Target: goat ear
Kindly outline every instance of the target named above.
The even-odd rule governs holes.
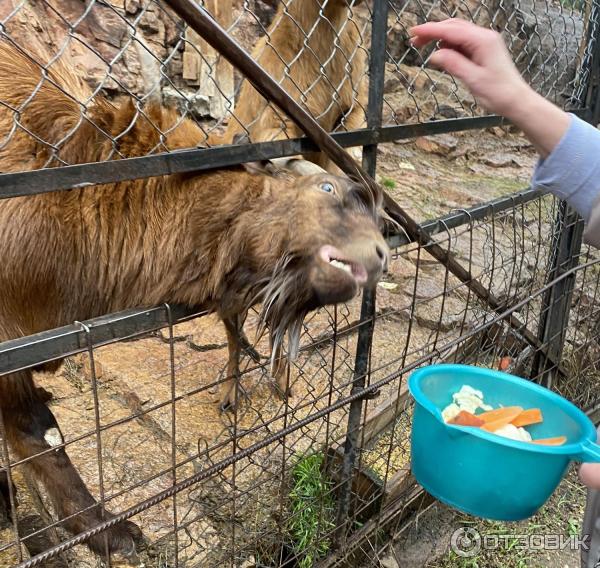
[[[242,166],[248,173],[255,175],[264,175],[279,179],[285,179],[289,180],[293,178],[290,172],[281,168],[275,163],[269,160],[264,160],[260,161],[243,163]]]
[[[274,175],[274,170],[272,164],[267,160],[262,160],[260,161],[248,162],[241,164],[244,169],[249,173],[256,175]]]

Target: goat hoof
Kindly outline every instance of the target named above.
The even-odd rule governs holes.
[[[231,412],[235,411],[235,403],[229,400],[224,400],[219,403],[219,409],[221,413]]]
[[[277,395],[280,400],[284,401],[292,397],[293,395],[291,387],[289,386],[285,389],[280,386],[277,382],[272,382],[273,388]]]
[[[242,349],[254,362],[259,363],[262,357],[255,347],[252,345],[244,333],[242,332],[239,337],[240,345]]]
[[[245,351],[252,360],[256,363],[260,363],[261,359],[261,355],[258,352],[252,345],[249,345],[245,347]]]
[[[226,397],[221,400],[219,404],[219,408],[221,412],[233,412],[236,408],[240,401],[242,397],[248,401],[250,401],[250,396],[248,392],[238,383],[238,394],[236,402],[235,391],[230,392]]]
[[[139,563],[137,552],[137,546],[143,546],[144,542],[144,538],[143,534],[137,525],[129,521],[123,521],[115,526],[99,534],[92,537],[88,540],[88,545],[91,550],[100,556],[106,555],[106,542],[108,542],[108,548],[110,553],[123,557],[131,564]]]

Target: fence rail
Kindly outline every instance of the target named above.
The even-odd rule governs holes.
[[[0,382],[25,369],[47,370],[36,376],[36,384],[54,395],[47,403],[61,423],[62,443],[24,460],[10,454],[3,427],[0,477],[8,476],[8,494],[0,493],[0,564],[96,566],[97,558],[80,544],[129,518],[141,528],[146,540],[128,560],[151,566],[297,566],[372,565],[377,533],[409,520],[430,502],[411,478],[409,437],[411,410],[404,379],[411,370],[428,362],[453,361],[488,366],[508,361],[510,371],[546,384],[593,412],[600,379],[600,331],[597,304],[600,255],[581,244],[582,221],[553,198],[512,183],[512,191],[494,191],[464,207],[446,203],[442,186],[433,216],[415,208],[409,187],[388,187],[390,196],[421,220],[419,231],[433,240],[430,245],[401,229],[391,229],[386,238],[394,253],[389,274],[375,291],[351,302],[310,314],[303,325],[300,353],[287,375],[294,396],[280,400],[271,384],[267,340],[261,337],[245,350],[236,410],[221,414],[213,398],[226,378],[226,337],[214,316],[197,309],[175,305],[131,309],[0,343]],[[204,9],[265,68],[273,84],[264,99],[256,98],[234,66],[241,63],[255,81],[261,74],[231,46],[222,53],[175,15],[188,3],[144,0],[39,3],[20,0],[0,8],[2,38],[26,52],[41,75],[21,101],[0,101],[0,160],[0,201],[60,191],[93,192],[96,185],[229,167],[260,160],[325,152],[340,165],[352,163],[335,147],[361,148],[365,173],[384,182],[389,171],[413,172],[411,160],[421,159],[423,168],[459,171],[460,153],[451,160],[436,151],[412,155],[402,143],[416,141],[424,147],[444,136],[495,136],[506,149],[515,137],[500,117],[486,115],[458,83],[426,66],[430,51],[418,52],[409,45],[407,28],[421,21],[459,15],[502,32],[523,74],[539,92],[585,119],[597,123],[600,51],[597,3],[487,2],[292,0],[203,2]],[[69,534],[29,469],[57,449],[65,448],[94,494],[115,514],[76,534]],[[66,92],[82,114],[63,137],[44,139],[28,123],[28,113],[65,61],[75,62],[87,85],[86,92]],[[68,149],[83,124],[94,129],[102,150],[95,160],[69,160]],[[111,106],[131,100],[131,117],[115,131],[95,115],[100,96]],[[140,124],[149,124],[154,142],[142,154],[128,155],[122,144]],[[459,278],[430,254],[435,246],[461,264],[470,278]],[[175,103],[180,113],[167,125],[153,119],[152,104]],[[197,148],[180,148],[173,135],[184,123],[198,132]],[[29,163],[10,162],[16,144],[33,144],[38,150]],[[315,61],[313,78],[298,75],[297,61]],[[250,311],[245,329],[258,330],[259,314]],[[325,108],[316,108],[311,98],[317,90],[325,94]],[[294,120],[304,122],[316,141],[303,137]],[[287,59],[284,42],[295,37],[297,50]],[[257,127],[268,116],[272,133],[262,136]],[[232,143],[230,129],[252,143]],[[474,294],[472,281],[478,281],[488,296]],[[62,372],[47,364],[66,358]],[[288,95],[275,105],[279,85]],[[102,559],[109,567],[116,560],[109,554]],[[318,41],[329,37],[328,52]]]

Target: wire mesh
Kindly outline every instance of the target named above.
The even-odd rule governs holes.
[[[165,568],[173,566],[311,566],[377,560],[377,542],[368,537],[426,506],[410,474],[410,405],[404,379],[413,367],[447,360],[497,368],[500,363],[511,372],[540,381],[553,370],[553,387],[585,409],[595,409],[600,362],[596,305],[599,253],[587,247],[559,260],[558,279],[571,269],[574,286],[547,300],[561,235],[581,224],[572,217],[561,217],[561,205],[551,197],[514,195],[499,207],[469,207],[482,198],[448,190],[435,203],[419,200],[419,159],[431,170],[449,169],[442,182],[460,186],[459,165],[479,176],[476,150],[457,134],[450,138],[423,139],[380,149],[379,175],[398,201],[410,201],[410,211],[424,221],[458,208],[463,221],[438,220],[435,240],[454,254],[522,323],[519,331],[483,304],[423,248],[391,234],[396,246],[388,274],[378,287],[374,321],[362,320],[359,300],[311,313],[303,323],[300,354],[287,373],[292,396],[282,397],[269,372],[270,346],[264,336],[244,352],[234,411],[222,414],[218,407],[219,386],[226,380],[227,338],[216,316],[204,315],[178,323],[169,305],[160,307],[165,327],[122,335],[97,347],[90,322],[79,324],[87,339],[60,369],[36,373],[36,384],[60,424],[58,444],[36,456],[20,460],[11,455],[4,430],[0,484],[0,564],[96,566],[127,563]],[[135,156],[240,141],[257,142],[297,137],[302,133],[273,104],[259,98],[231,66],[161,2],[153,0],[37,2],[22,0],[0,6],[3,40],[27,53],[37,71],[33,88],[18,101],[0,101],[8,121],[1,123],[0,170],[5,173],[132,157],[125,142],[142,123],[152,134]],[[385,84],[382,105],[384,126],[482,115],[477,103],[457,82],[427,66],[428,51],[418,53],[408,42],[408,27],[422,21],[459,15],[501,31],[527,80],[541,93],[564,107],[584,108],[592,70],[597,11],[591,2],[411,2],[389,2]],[[330,132],[365,127],[372,9],[371,2],[329,0],[203,2],[216,18]],[[135,549],[95,556],[68,530],[31,470],[58,448],[63,448],[106,513],[93,502],[86,511],[71,511],[72,519],[93,511],[100,527],[115,530],[116,521],[130,519],[141,531]],[[511,194],[526,183],[521,172],[509,168],[529,166],[533,159],[523,140],[496,130],[494,144],[511,155],[487,159],[508,173],[468,181],[490,185],[486,199]],[[76,118],[50,138],[30,126],[30,114],[47,83],[55,86],[78,108]],[[358,330],[374,324],[365,389],[353,392]],[[113,106],[131,104],[127,120],[116,129],[97,120],[100,99]],[[89,125],[103,148],[98,154],[75,155],[71,146],[82,126]],[[350,486],[344,480],[345,442],[354,427],[359,443]],[[74,65],[84,84],[72,92],[54,76],[62,64]],[[540,335],[557,305],[566,315],[558,336]],[[38,149],[28,162],[9,160],[16,145],[25,142]],[[351,504],[341,531],[336,514],[344,490]],[[259,312],[251,311],[244,327],[250,338],[259,328]],[[176,106],[166,122],[150,110],[157,104]],[[349,424],[349,406],[362,399],[361,421]],[[528,330],[543,338],[542,345],[530,345],[520,332]],[[549,345],[564,344],[557,361],[547,355]],[[181,128],[191,128],[194,136],[178,137]],[[331,169],[322,157],[311,157]]]

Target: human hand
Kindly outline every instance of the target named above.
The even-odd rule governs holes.
[[[535,95],[522,78],[514,64],[502,38],[497,32],[476,25],[461,19],[449,19],[442,22],[430,22],[411,28],[409,32],[414,46],[420,48],[434,41],[440,41],[440,47],[429,59],[430,64],[451,74],[463,82],[482,106],[490,112],[509,117],[523,102],[524,97]]]
[[[579,472],[579,476],[582,483],[588,487],[592,489],[600,489],[600,464],[596,463],[583,463],[580,467]]]
[[[440,41],[440,47],[429,59],[430,64],[451,74],[463,82],[481,105],[488,111],[503,116],[521,129],[533,144],[542,158],[546,158],[558,144],[570,125],[570,116],[531,89],[519,73],[513,62],[501,36],[496,32],[459,19],[450,19],[439,23],[432,22],[413,27],[409,30],[414,47],[420,48],[434,41]]]

